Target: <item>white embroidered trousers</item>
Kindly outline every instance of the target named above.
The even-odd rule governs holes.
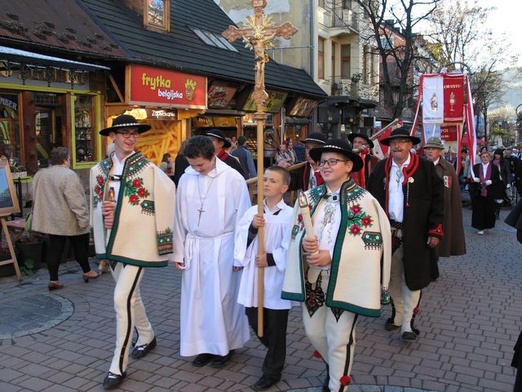
[[[145,268],[131,265],[125,265],[118,262],[112,271],[112,275],[116,283],[114,291],[114,306],[116,314],[116,345],[110,368],[110,372],[121,375],[127,369],[129,356],[129,352],[132,342],[133,329],[135,328],[138,335],[138,339],[135,345],[141,345],[150,343],[154,337],[154,332],[146,314],[145,308],[142,301],[140,291],[140,286]]]

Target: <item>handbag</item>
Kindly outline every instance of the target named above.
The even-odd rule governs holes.
[[[32,225],[33,213],[32,211],[28,213],[25,220],[24,230],[29,232],[32,231]]]

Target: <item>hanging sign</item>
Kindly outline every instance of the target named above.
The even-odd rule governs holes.
[[[207,100],[207,81],[205,77],[151,67],[136,65],[129,65],[130,83],[130,104],[137,105],[163,105],[171,107],[198,109],[205,109]]]

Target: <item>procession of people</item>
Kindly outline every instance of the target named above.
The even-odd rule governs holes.
[[[414,326],[421,307],[422,290],[439,278],[438,258],[466,254],[461,193],[462,178],[444,157],[445,146],[440,138],[432,137],[424,143],[425,157],[419,156],[413,146],[421,146],[421,139],[402,126],[378,141],[361,132],[351,134],[345,139],[328,139],[318,132],[309,134],[304,140],[306,163],[299,175],[301,191],[292,207],[285,197],[290,188],[291,172],[281,163],[268,167],[262,175],[264,200],[261,214],[258,206],[252,206],[244,173],[252,173],[251,167],[242,172],[241,161],[224,152],[228,140],[218,128],[186,140],[183,147],[184,169],[175,181],[163,170],[146,159],[135,147],[137,139],[151,128],[129,115],[121,115],[99,133],[114,141],[114,151],[90,170],[90,210],[96,257],[106,263],[115,281],[114,304],[116,323],[114,354],[102,384],[105,389],[119,388],[126,378],[129,358],[140,359],[160,344],[149,320],[140,293],[145,267],[165,267],[171,262],[182,276],[180,318],[180,356],[191,357],[192,366],[222,368],[251,338],[251,329],[267,350],[259,379],[251,388],[257,391],[267,390],[284,378],[288,316],[291,308],[300,304],[303,327],[315,351],[314,355],[324,362],[326,375],[321,391],[346,391],[352,379],[356,325],[361,316],[380,317],[384,311],[388,316],[382,328],[390,332],[400,331],[399,339],[408,345],[423,337],[422,331]],[[481,235],[495,226],[498,201],[505,187],[501,179],[516,177],[509,169],[519,164],[510,153],[505,162],[505,174],[500,174],[498,156],[490,163],[490,150],[480,150],[481,162],[467,168],[473,212],[471,225]],[[371,153],[376,142],[389,148],[389,157],[380,161]],[[51,274],[49,290],[60,289],[56,271]],[[86,262],[81,259],[85,279],[94,279]],[[36,214],[44,197],[37,193]],[[68,152],[62,151],[61,166],[66,164]],[[72,212],[80,217],[80,208],[71,204]],[[259,230],[263,232],[264,244],[258,243]],[[265,295],[260,310],[259,291]]]

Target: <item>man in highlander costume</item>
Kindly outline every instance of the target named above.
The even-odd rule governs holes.
[[[175,208],[175,186],[171,179],[160,169],[145,158],[141,153],[134,150],[138,136],[149,129],[150,125],[140,124],[131,115],[121,115],[114,120],[112,126],[100,131],[101,135],[110,137],[114,140],[115,150],[110,156],[92,168],[90,174],[91,210],[97,259],[108,259],[116,283],[114,293],[114,305],[116,313],[116,346],[108,374],[103,382],[103,388],[108,389],[117,388],[125,378],[134,327],[138,338],[130,355],[136,359],[142,358],[156,346],[156,339],[151,325],[147,317],[140,293],[140,286],[145,267],[163,267],[168,265],[169,256],[173,251],[173,231]]]
[[[392,229],[393,251],[390,284],[390,292],[394,306],[392,316],[385,322],[385,330],[390,331],[400,331],[402,340],[406,342],[416,341],[419,333],[412,325],[413,316],[418,312],[421,296],[421,290],[439,277],[436,248],[443,237],[444,199],[443,182],[438,176],[433,163],[410,152],[413,146],[420,143],[420,139],[411,135],[407,128],[399,128],[392,131],[389,137],[380,141],[384,145],[390,148],[390,157],[378,162],[370,177],[367,188],[377,199],[388,215]]]
[[[331,139],[322,146],[311,150],[309,155],[319,166],[324,183],[302,194],[294,209],[292,230],[282,297],[302,302],[304,329],[316,351],[326,364],[327,374],[322,391],[346,391],[351,380],[350,374],[355,346],[355,327],[359,316],[380,317],[380,290],[387,290],[391,259],[391,242],[389,222],[384,211],[374,197],[364,189],[356,185],[350,174],[362,169],[363,163],[359,155],[352,152],[351,144],[341,139]],[[310,213],[312,224],[302,222],[309,222]]]

